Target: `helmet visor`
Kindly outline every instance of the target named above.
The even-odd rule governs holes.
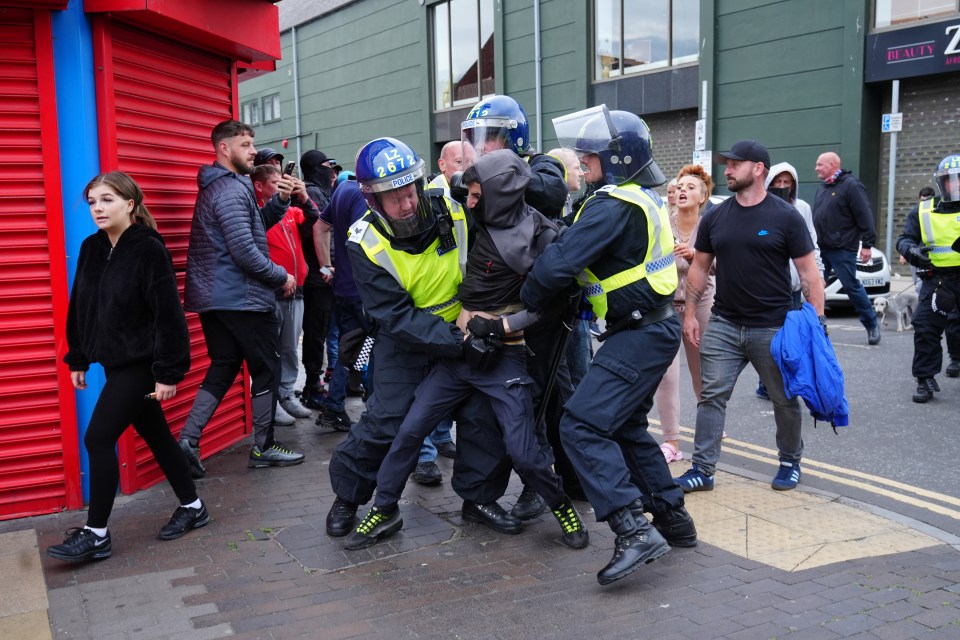
[[[435,222],[435,218],[424,196],[423,183],[419,181],[409,183],[398,188],[375,192],[367,195],[368,203],[373,202],[376,206],[370,207],[378,217],[387,233],[396,238],[407,238],[415,236],[431,228]]]
[[[512,149],[512,141],[509,133],[511,129],[516,129],[518,125],[517,120],[506,118],[476,118],[461,122],[461,140],[465,147],[469,145],[473,151],[476,158],[490,152],[502,149]],[[466,161],[466,152],[463,157]],[[468,168],[465,163],[464,169]]]
[[[579,157],[609,149],[610,141],[617,137],[616,129],[611,119],[606,104],[600,105],[552,119],[559,147],[574,149]]]
[[[935,180],[942,200],[946,202],[960,202],[960,169],[951,168],[951,169],[942,170],[937,173]]]

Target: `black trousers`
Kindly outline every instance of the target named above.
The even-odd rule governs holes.
[[[407,478],[417,464],[421,443],[439,421],[446,418],[454,407],[477,391],[489,398],[503,431],[506,450],[520,477],[540,494],[552,509],[565,500],[561,478],[552,470],[553,456],[548,444],[537,438],[534,432],[534,416],[530,393],[530,380],[526,368],[525,345],[505,346],[501,361],[491,371],[480,371],[461,360],[440,360],[417,388],[415,401],[409,410],[377,475],[377,493],[375,504],[381,507],[394,505],[399,502]]]
[[[120,437],[131,423],[147,444],[182,505],[197,501],[197,495],[186,458],[172,435],[159,402],[144,399],[145,395],[155,390],[155,383],[149,362],[134,365],[106,370],[106,382],[95,406],[84,440],[90,463],[90,498],[87,525],[96,528],[106,528],[112,510],[119,481],[119,468],[116,445]]]
[[[423,353],[406,348],[389,335],[381,331],[374,346],[373,391],[367,402],[365,412],[332,454],[329,471],[333,490],[339,498],[355,504],[365,504],[371,499],[376,486],[377,472],[414,400],[415,391],[430,369],[433,360]],[[462,499],[482,504],[495,501],[503,495],[509,482],[511,464],[505,450],[502,433],[488,399],[481,394],[474,393],[454,411],[453,416],[457,423],[457,451],[451,485]]]
[[[914,354],[911,373],[916,377],[933,377],[942,371],[943,350],[941,339],[946,329],[948,333],[947,339],[948,351],[952,358],[960,355],[954,353],[955,346],[951,344],[956,338],[956,320],[950,321],[956,316],[960,302],[960,280],[948,280],[935,275],[922,285],[918,303],[918,308],[912,320],[914,331]],[[932,309],[935,303],[938,310]]]
[[[273,411],[276,401],[275,394],[279,384],[279,312],[236,311],[207,311],[199,314],[208,353],[211,362],[191,411],[179,436],[195,444],[199,441],[204,428],[246,361],[251,379],[251,401],[255,444],[263,450],[273,443]]]
[[[332,287],[325,286],[303,286],[304,302],[302,360],[308,379],[314,377],[320,378],[324,372],[324,347],[329,329],[334,306],[334,299]]]

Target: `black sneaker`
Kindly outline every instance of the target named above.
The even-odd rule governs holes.
[[[320,389],[312,388],[305,388],[301,394],[301,404],[310,409],[324,409],[323,401],[326,396],[326,394],[322,387]]]
[[[442,483],[442,474],[437,464],[432,461],[426,462],[418,463],[411,477],[417,484],[428,486],[434,486]]]
[[[552,510],[562,529],[562,536],[561,541],[566,545],[575,549],[581,549],[587,546],[589,542],[589,536],[579,515],[573,504],[568,500]]]
[[[190,471],[192,478],[197,479],[203,478],[206,474],[206,470],[201,461],[200,456],[199,447],[191,445],[188,440],[183,439],[178,442],[180,447],[186,457],[190,467]]]
[[[274,466],[280,467],[297,465],[303,462],[305,454],[288,448],[275,440],[270,447],[263,451],[255,444],[251,450],[248,463],[248,468],[264,468]]]
[[[90,529],[82,528],[71,528],[66,531],[66,536],[62,544],[52,545],[47,549],[47,553],[50,557],[67,562],[79,562],[89,560],[97,560],[109,558],[113,550],[109,530],[104,537],[99,536]]]
[[[341,432],[346,432],[350,430],[352,423],[346,411],[335,411],[324,406],[322,413],[318,417],[315,424],[319,426]]]
[[[173,540],[181,537],[186,534],[189,530],[199,528],[205,526],[209,521],[209,514],[202,500],[200,508],[192,508],[180,506],[175,511],[169,522],[161,529],[158,535],[160,540]]]
[[[353,529],[356,519],[357,505],[337,497],[326,517],[326,534],[332,537],[341,537],[347,535]]]
[[[347,538],[344,544],[344,548],[350,550],[358,550],[374,545],[379,541],[392,535],[401,529],[403,524],[399,509],[395,506],[391,512],[383,511],[376,507],[372,508]]]
[[[436,443],[435,445],[439,455],[449,458],[456,458],[456,444],[452,441],[447,442]]]
[[[960,377],[960,359],[951,359],[950,363],[945,370],[945,374],[947,377],[954,378]]]
[[[532,487],[525,485],[521,493],[511,511],[511,515],[523,521],[529,520],[535,518],[541,514],[546,510],[546,503]]]

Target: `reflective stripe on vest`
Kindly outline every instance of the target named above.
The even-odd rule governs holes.
[[[952,249],[951,245],[960,234],[960,213],[938,213],[934,215],[933,208],[933,198],[920,202],[918,211],[919,215],[921,235],[924,244],[931,247],[928,257],[935,267],[955,267],[960,266],[960,254]]]
[[[587,268],[577,277],[593,307],[593,312],[604,318],[608,308],[607,294],[630,284],[646,279],[654,291],[662,295],[668,295],[674,292],[678,285],[678,275],[673,252],[674,240],[666,208],[647,190],[633,184],[619,186],[607,185],[596,191],[638,206],[646,212],[648,239],[648,249],[643,263],[600,280]],[[574,219],[574,224],[586,206],[586,201]]]
[[[457,239],[457,248],[438,256],[439,239],[435,239],[426,250],[419,254],[413,254],[394,249],[389,242],[366,217],[375,215],[369,212],[366,216],[352,226],[350,230],[351,241],[358,242],[369,259],[387,271],[410,295],[416,308],[441,317],[448,322],[456,319],[461,309],[461,304],[456,296],[463,274],[461,263],[461,254],[466,255],[467,232],[465,218],[462,212],[452,214],[454,222],[454,232]]]

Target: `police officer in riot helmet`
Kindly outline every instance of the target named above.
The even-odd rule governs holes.
[[[902,233],[897,242],[897,249],[910,264],[920,269],[929,269],[932,275],[921,288],[917,309],[912,320],[914,331],[914,352],[912,372],[917,381],[917,388],[912,398],[915,403],[929,402],[940,389],[935,377],[941,371],[942,361],[941,338],[946,330],[948,351],[951,361],[946,370],[947,377],[960,377],[960,262],[960,159],[960,155],[949,155],[939,162],[934,178],[941,200],[934,205],[933,199],[922,201],[917,208],[907,215]]]
[[[461,140],[465,149],[472,149],[476,158],[500,149],[509,149],[526,161],[530,169],[530,180],[524,192],[524,201],[551,220],[558,221],[563,214],[568,193],[565,168],[559,159],[536,151],[531,145],[529,126],[525,110],[514,98],[504,95],[493,95],[478,102],[470,111],[461,126]],[[559,436],[559,422],[563,403],[573,394],[573,387],[566,361],[558,358],[558,351],[565,349],[567,329],[577,312],[579,293],[575,287],[569,291],[559,290],[549,305],[542,309],[542,321],[524,335],[529,347],[528,370],[534,382],[533,399],[536,411],[544,415],[544,424],[538,424],[538,437],[549,441],[554,451],[556,469],[569,493],[577,499],[584,497],[575,472],[561,444]],[[544,511],[547,504],[526,484],[511,513],[522,520],[532,519]],[[544,401],[547,388],[553,390]],[[459,180],[456,176],[450,184]]]
[[[462,211],[451,213],[444,200],[442,190],[424,190],[424,163],[407,144],[392,138],[377,138],[360,149],[356,161],[357,182],[370,210],[350,228],[347,247],[363,306],[375,326],[373,385],[364,414],[333,452],[329,472],[336,499],[326,518],[328,536],[346,536],[356,525],[356,510],[373,496],[378,469],[412,403],[415,390],[435,359],[461,357],[464,336],[454,323],[461,307],[456,295],[466,257],[466,221]],[[466,502],[482,505],[494,503],[503,495],[509,480],[510,467],[488,399],[475,394],[454,412],[458,427],[458,447],[452,486]],[[498,522],[483,522],[497,529]]]
[[[602,105],[553,120],[560,146],[575,149],[588,171],[588,180],[599,185],[593,196],[584,203],[567,232],[544,252],[528,275],[521,294],[528,308],[536,311],[556,288],[578,278],[597,315],[607,320],[607,331],[589,369],[564,409],[559,432],[599,521],[606,521],[617,536],[613,558],[597,575],[601,585],[618,580],[677,546],[694,546],[697,541],[696,529],[655,439],[648,432],[648,415],[657,385],[676,354],[680,341],[680,326],[671,302],[679,279],[673,259],[673,236],[664,204],[652,189],[666,180],[654,161],[649,130],[639,116],[623,111],[609,111]],[[644,511],[654,514],[652,527]]]

